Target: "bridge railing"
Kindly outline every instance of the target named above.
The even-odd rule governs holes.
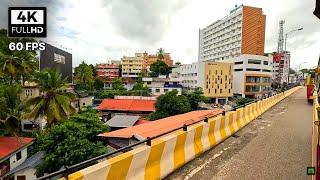
[[[316,168],[315,169],[316,171],[314,176],[312,176],[312,179],[315,180],[319,180],[320,178],[320,171],[319,173],[320,167],[320,155],[319,138],[320,140],[319,127],[320,123],[319,122],[319,112],[320,108],[319,104],[318,95],[315,95],[313,101],[313,119],[312,138],[312,166]]]
[[[174,130],[160,135],[156,137],[150,138],[120,149],[88,160],[62,169],[58,171],[39,178],[39,180],[45,179],[49,179],[58,175],[63,175],[66,177],[60,179],[73,179],[71,180],[85,179],[160,179],[165,177],[191,160],[195,158],[204,152],[220,143],[248,124],[276,104],[301,87],[295,87],[287,91],[259,101],[255,101],[221,115],[209,117],[204,117],[202,121],[191,124],[185,125]],[[116,154],[120,154],[116,156],[98,163],[97,161],[111,156]],[[122,153],[124,150],[129,152]]]

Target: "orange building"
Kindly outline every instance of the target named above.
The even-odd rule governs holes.
[[[145,57],[144,55],[143,68],[143,69],[147,71],[147,72],[150,71],[150,65],[156,62],[158,59],[157,55],[149,55],[146,53],[144,53]],[[171,58],[170,53],[166,53],[165,52],[163,61],[170,67],[173,65],[173,60]]]

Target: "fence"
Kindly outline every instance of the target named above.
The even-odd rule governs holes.
[[[38,179],[47,179],[62,174],[67,176],[61,179],[79,180],[100,179],[160,179],[165,177],[169,174],[209,149],[215,146],[230,136],[262,114],[274,105],[300,88],[296,87],[263,100],[251,103],[232,111],[227,112],[221,115],[210,117],[206,117],[200,122],[190,125],[180,127],[172,131],[153,138],[149,138],[145,140],[118,150],[74,165],[48,175],[44,176]],[[88,167],[83,168],[94,163],[98,160],[130,149],[136,147],[132,150]],[[75,172],[70,175],[69,172]]]

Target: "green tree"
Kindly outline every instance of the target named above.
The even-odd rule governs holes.
[[[166,117],[184,113],[188,112],[192,110],[191,107],[190,103],[187,97],[182,95],[178,95],[178,93],[175,89],[174,91],[167,92],[166,94],[161,95],[157,98],[156,105],[155,104],[156,111],[150,114],[149,118],[150,120],[154,120]]]
[[[62,123],[54,126],[46,131],[42,133],[37,137],[36,142],[39,147],[39,150],[44,152],[43,161],[40,165],[36,167],[36,172],[37,176],[41,176],[45,173],[50,173],[59,170],[63,166],[70,166],[84,161],[97,156],[107,153],[107,148],[101,142],[97,141],[97,135],[103,132],[109,131],[109,129],[98,117],[96,112],[92,111],[88,111],[83,113],[72,116],[69,121],[65,121]]]
[[[237,106],[241,106],[245,105],[245,104],[253,101],[253,99],[248,98],[239,97],[235,100],[235,104],[236,102]]]
[[[103,81],[99,78],[95,78],[94,83],[93,85],[95,90],[99,90],[103,89],[104,85]]]
[[[92,67],[84,62],[82,62],[79,66],[75,68],[75,78],[76,88],[80,90],[92,90],[94,81],[93,71]]]
[[[145,86],[144,86],[143,82],[137,82],[133,87],[131,91],[130,90],[131,95],[138,96],[150,96],[149,88]]]
[[[71,101],[75,98],[74,94],[66,91],[67,86],[66,83],[66,79],[63,79],[61,73],[55,70],[48,69],[40,72],[36,76],[35,82],[37,83],[40,89],[43,93],[39,96],[31,98],[26,100],[25,104],[27,108],[23,116],[24,118],[29,119],[45,118],[47,122],[48,127],[50,127],[54,124],[65,119],[68,119],[71,115],[75,113],[75,108],[71,105]]]
[[[31,38],[8,38],[7,35],[7,31],[4,29],[0,29],[0,77],[5,78],[5,76],[9,76],[10,78],[10,84],[12,84],[14,80],[19,81],[21,77],[22,79],[22,83],[26,82],[25,81],[30,79],[36,70],[38,70],[39,65],[39,61],[36,57],[36,51],[23,50],[19,51],[10,51],[8,47],[11,42],[35,42],[35,40]]]
[[[161,60],[157,60],[156,62],[150,65],[151,76],[155,77],[161,75],[168,75],[170,73],[170,69],[167,64],[163,61]]]
[[[185,95],[188,99],[191,106],[192,110],[198,110],[199,104],[201,102],[208,102],[209,100],[209,98],[205,97],[203,94],[202,88],[198,87],[196,88],[194,88],[196,89],[185,94]]]
[[[21,88],[17,85],[12,85],[6,86],[8,85],[4,85],[0,86],[0,120],[4,129],[2,129],[6,132],[3,132],[4,134],[9,133],[7,134],[12,134],[16,136],[18,136],[18,135],[20,131],[20,127],[21,105],[19,95],[21,92]]]
[[[113,90],[126,91],[126,89],[123,84],[122,80],[119,78],[115,78],[117,79],[113,79],[112,82],[112,88]]]

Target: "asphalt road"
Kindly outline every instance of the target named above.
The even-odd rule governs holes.
[[[312,105],[308,104],[306,98],[306,89],[301,89],[288,97],[265,113],[257,119],[220,144],[184,166],[167,177],[166,179],[193,179],[197,180],[201,179],[224,179],[228,180],[241,179],[249,180],[262,179],[290,180],[311,179],[306,175],[307,167],[311,165],[311,144],[312,122]]]

